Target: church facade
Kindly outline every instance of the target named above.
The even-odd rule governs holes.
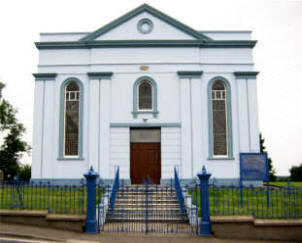
[[[225,183],[239,181],[239,154],[243,152],[259,152],[259,137],[256,78],[258,72],[254,72],[253,51],[256,41],[251,40],[251,31],[197,31],[190,27],[145,4],[95,31],[84,33],[42,33],[40,42],[35,43],[39,51],[38,73],[34,74],[35,88],[33,150],[32,180],[80,180],[91,165],[103,179],[113,179],[116,169],[120,167],[120,177],[134,184],[140,184],[146,179],[158,184],[173,177],[173,169],[177,167],[181,179],[193,179],[204,164],[213,177]]]

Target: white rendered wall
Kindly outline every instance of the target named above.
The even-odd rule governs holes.
[[[168,179],[173,178],[174,174],[174,167],[177,167],[179,170],[181,166],[181,129],[179,128],[174,128],[163,127],[161,130],[161,179]]]
[[[57,41],[77,41],[85,36],[89,34],[89,32],[80,32],[76,33],[69,32],[71,33],[65,32],[67,33],[62,32],[64,33],[40,33],[40,41],[44,42]]]
[[[247,48],[208,48],[204,49],[194,48],[93,48],[88,50],[83,49],[59,50],[40,50],[39,73],[58,73],[55,81],[37,81],[35,89],[35,102],[33,156],[33,178],[81,178],[92,164],[104,179],[113,178],[116,166],[120,165],[122,178],[129,178],[130,170],[130,148],[129,127],[110,127],[110,124],[122,123],[141,124],[145,118],[151,123],[161,124],[168,123],[178,123],[181,127],[162,127],[162,178],[170,178],[174,166],[178,166],[181,178],[193,178],[204,164],[215,178],[239,178],[239,152],[254,152],[259,151],[259,132],[258,123],[256,81],[252,79],[235,80],[234,71],[253,71],[252,51]],[[222,76],[229,81],[232,93],[232,127],[234,160],[208,160],[209,154],[208,113],[208,97],[207,84],[215,76]],[[59,138],[60,86],[68,77],[75,77],[81,80],[84,86],[83,143],[83,160],[71,161],[58,160]],[[149,114],[139,115],[135,119],[132,114],[133,106],[133,84],[140,76],[149,76],[157,82],[158,108],[159,114],[156,118]],[[86,72],[113,72],[111,79],[103,80],[89,80]],[[180,79],[176,71],[190,71],[203,71],[201,78],[190,78]],[[139,70],[142,65],[149,66],[147,71]]]
[[[209,37],[215,40],[251,40],[251,31],[200,31],[200,32]]]
[[[118,166],[120,167],[120,178],[126,179],[130,179],[130,129],[128,128],[111,128],[110,131],[110,148],[109,152],[110,152],[109,174],[108,178],[114,178],[115,171]]]
[[[35,90],[34,107],[33,128],[34,126],[33,132],[33,136],[32,157],[33,161],[32,166],[32,178],[42,178],[42,173],[43,161],[42,157],[43,151],[43,130],[44,108],[44,92],[45,82],[43,81],[36,81],[35,84]]]

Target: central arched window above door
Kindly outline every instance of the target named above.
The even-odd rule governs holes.
[[[135,82],[133,88],[133,109],[132,113],[135,119],[140,114],[151,114],[154,116],[152,117],[157,117],[158,113],[157,106],[157,85],[155,81],[151,78],[147,76],[145,76],[138,78]]]
[[[153,107],[152,106],[152,84],[148,81],[147,80],[141,82],[138,87],[138,110],[141,111],[152,111]]]

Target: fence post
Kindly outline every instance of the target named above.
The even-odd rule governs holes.
[[[85,177],[87,181],[87,215],[85,227],[85,233],[89,233],[94,234],[98,233],[96,215],[96,181],[99,176],[93,169],[91,165],[90,169],[87,174],[84,174]]]
[[[205,166],[203,166],[202,171],[202,172],[197,174],[198,177],[200,181],[200,193],[201,217],[200,231],[199,234],[201,236],[210,236],[211,234],[210,215],[209,195],[209,179],[211,175],[212,174],[207,173]]]

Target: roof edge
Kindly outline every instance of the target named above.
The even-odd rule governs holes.
[[[130,47],[134,48],[145,47],[189,47],[212,48],[252,48],[256,45],[257,41],[251,40],[219,40],[215,41],[191,40],[108,40],[104,41],[73,41],[51,42],[35,42],[36,47],[39,49],[70,49],[103,48],[123,48]]]
[[[145,11],[169,24],[190,35],[198,39],[205,40],[210,40],[212,39],[203,34],[182,23],[177,20],[158,10],[152,7],[147,4],[142,4],[142,5],[114,20],[103,26],[95,31],[80,39],[80,41],[90,41],[102,35],[121,24],[132,18]]]

